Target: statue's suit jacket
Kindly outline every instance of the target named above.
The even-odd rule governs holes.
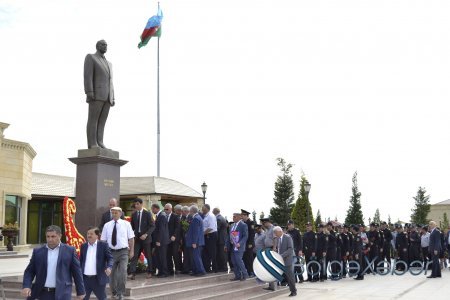
[[[104,58],[98,53],[93,54],[88,54],[85,59],[84,68],[84,83],[85,93],[94,92],[94,96],[95,100],[102,101],[109,101],[112,107],[114,104],[114,90],[112,80],[112,64]],[[89,102],[90,98],[86,100]]]

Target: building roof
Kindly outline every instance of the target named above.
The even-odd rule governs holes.
[[[160,194],[199,198],[203,197],[201,194],[188,186],[172,179],[161,177],[150,176],[148,177],[121,177],[120,195],[141,195]],[[63,196],[76,197],[75,192],[75,178],[71,177],[38,173],[33,172],[32,183],[32,195]]]
[[[450,205],[450,199],[436,203],[432,204],[433,205]]]
[[[46,174],[33,172],[32,177],[31,194],[37,195],[56,196],[62,196],[75,197],[75,181],[73,177]]]

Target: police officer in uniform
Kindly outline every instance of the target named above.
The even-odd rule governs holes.
[[[327,225],[328,239],[328,243],[326,253],[327,251],[326,258],[327,264],[336,261],[337,257],[338,237],[334,229],[332,222],[328,222]],[[338,266],[334,262],[331,266],[331,270],[332,274],[329,278],[333,280],[338,280],[339,278],[336,274],[338,271]]]
[[[379,243],[379,234],[377,230],[376,232],[376,225],[373,221],[370,225],[370,229],[368,233],[367,232],[367,237],[369,241],[369,260],[372,264],[373,259],[378,257],[379,253],[379,247],[378,249]],[[369,268],[367,272],[371,274],[371,269]],[[376,265],[372,267],[375,269]]]
[[[346,267],[348,260],[350,252],[350,248],[349,239],[347,231],[347,225],[345,225],[339,227],[340,242],[340,256],[338,257],[342,264],[343,268],[342,273],[342,277],[345,278],[347,273],[347,269]]]
[[[391,242],[393,238],[392,234],[389,228],[388,227],[386,222],[382,222],[381,225],[381,231],[383,234],[383,252],[379,255],[381,255],[382,260],[385,260],[390,263],[391,259]]]
[[[362,280],[364,279],[364,275],[363,273],[364,269],[362,268],[363,248],[363,243],[360,231],[360,226],[356,225],[353,225],[352,228],[353,237],[352,250],[352,255],[354,259],[358,264],[359,262],[360,269],[358,274],[355,278],[355,280]]]
[[[408,242],[407,235],[403,230],[402,225],[398,224],[396,224],[397,235],[396,238],[396,245],[398,260],[405,262],[407,265],[408,261]],[[405,265],[400,263],[398,264],[397,265],[397,270],[401,271],[405,270],[404,266]]]
[[[322,282],[327,279],[327,259],[328,239],[328,235],[324,233],[324,225],[320,223],[319,227],[319,231],[317,235],[317,255],[318,263],[319,261],[321,267],[320,274],[320,281]]]
[[[410,263],[414,261],[420,261],[421,259],[420,255],[421,249],[421,238],[414,224],[411,224],[410,228],[409,241],[409,261]]]
[[[306,231],[303,236],[303,248],[301,253],[299,253],[299,257],[304,255],[305,259],[306,265],[311,261],[316,261],[317,245],[317,237],[316,233],[312,229],[312,224],[308,222],[306,225]],[[308,276],[308,281],[313,282],[317,281],[317,277],[311,275],[318,271],[318,266],[314,264],[307,270]]]
[[[241,209],[242,221],[247,225],[248,229],[248,237],[245,251],[243,257],[244,264],[248,273],[249,278],[250,277],[254,277],[253,266],[253,260],[254,256],[253,254],[253,250],[255,243],[254,239],[255,235],[254,227],[254,223],[249,217],[250,213],[248,211]]]

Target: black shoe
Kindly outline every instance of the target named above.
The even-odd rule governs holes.
[[[269,287],[266,287],[262,289],[265,289],[263,290],[273,291],[275,290]]]
[[[239,281],[242,279],[240,278],[234,278],[230,279],[230,281]]]
[[[207,274],[205,273],[198,273],[193,276],[200,277],[204,276]]]
[[[240,281],[244,281],[249,277],[244,277],[240,279]]]
[[[355,280],[364,280],[364,277],[357,277],[355,278],[353,279]]]
[[[297,293],[295,292],[291,292],[289,295],[289,297],[293,297],[297,295]]]
[[[168,275],[160,274],[159,274],[155,277],[160,278],[164,278],[168,277]]]
[[[426,278],[436,278],[436,276],[429,276]]]

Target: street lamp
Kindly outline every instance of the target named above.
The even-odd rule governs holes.
[[[307,180],[304,186],[305,190],[305,191],[307,202],[308,204],[309,202],[309,194],[311,187],[311,185]],[[307,209],[307,222],[310,222],[309,207],[305,208]]]
[[[204,181],[202,185],[201,186],[201,187],[203,194],[204,205],[205,203],[206,205],[206,198],[205,194],[206,196],[207,187],[208,187],[206,183]]]

